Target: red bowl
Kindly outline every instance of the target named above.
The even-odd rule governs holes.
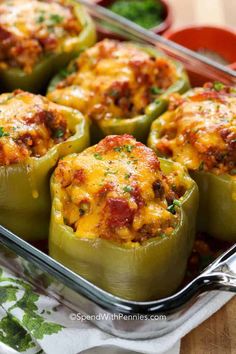
[[[236,62],[234,63],[229,65],[229,66],[232,70],[236,70]]]
[[[166,0],[157,0],[162,3],[164,11],[164,15],[163,20],[159,25],[152,28],[150,30],[157,34],[162,34],[170,28],[173,22],[172,13],[170,6],[167,2]],[[102,28],[101,26],[97,25],[98,38],[101,39],[105,38],[124,39],[122,36],[115,33],[108,29]],[[101,5],[99,6],[107,7],[111,5],[112,3],[116,1],[117,0],[95,0],[96,4]]]
[[[231,66],[231,64],[236,62],[236,33],[233,29],[217,27],[203,26],[191,26],[171,31],[167,31],[164,35],[166,38],[197,52],[201,49],[205,49],[216,53],[219,55]],[[189,74],[191,82],[194,86],[201,85],[208,80],[207,77],[197,75],[190,71]]]

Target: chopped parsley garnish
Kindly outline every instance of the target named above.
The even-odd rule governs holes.
[[[218,92],[224,89],[225,87],[225,85],[223,83],[219,82],[215,81],[217,82],[214,82],[213,86],[214,90],[218,91]]]
[[[64,136],[64,132],[62,128],[61,130],[60,128],[56,130],[54,134],[55,139],[56,138],[60,138]]]
[[[100,160],[102,160],[102,158],[101,154],[97,153],[94,154],[95,159]]]
[[[163,91],[161,88],[154,86],[150,88],[151,94],[156,95],[161,94]]]
[[[131,173],[127,173],[126,175],[125,173],[125,179],[129,179],[131,177]]]
[[[230,173],[232,175],[236,175],[236,168],[235,168],[231,170]]]
[[[125,145],[124,148],[127,152],[132,152],[132,151],[134,147],[135,146],[129,145]]]
[[[68,69],[64,68],[59,72],[59,73],[62,78],[66,78],[70,73]]]
[[[132,145],[123,145],[125,146],[120,146],[113,148],[114,151],[119,152],[123,151],[126,152],[131,153],[134,148],[134,146]]]
[[[124,192],[125,192],[129,193],[133,191],[133,187],[128,185],[123,188]]]
[[[50,20],[53,24],[57,24],[61,23],[64,19],[63,17],[57,14],[51,14],[50,16]]]
[[[117,152],[121,152],[122,151],[122,147],[116,147],[112,149]]]
[[[170,206],[169,205],[167,209],[170,213],[175,214],[176,213],[175,208],[175,207],[172,203]]]
[[[11,134],[4,132],[4,128],[2,127],[0,127],[0,138],[3,137],[9,136]]]
[[[109,95],[107,96],[118,98],[120,95],[120,91],[116,89],[110,89],[107,94]]]
[[[36,23],[41,23],[45,21],[45,17],[42,13],[41,16],[40,14],[36,21]]]
[[[119,152],[123,151],[126,152],[133,152],[131,151],[135,148],[134,147],[133,145],[125,145],[123,146],[117,146],[114,148],[113,149],[114,151]]]
[[[181,204],[179,200],[174,199],[171,205],[169,205],[167,209],[170,213],[175,214],[176,212],[175,208],[176,206],[179,207],[181,206]]]
[[[116,174],[118,173],[117,169],[116,171],[106,171],[104,174],[104,176]]]
[[[181,202],[180,201],[175,199],[173,202],[174,205],[180,207],[181,206]]]
[[[60,70],[59,75],[59,79],[61,80],[67,78],[68,76],[76,71],[76,68],[74,64],[72,66],[71,64],[69,68],[64,68]],[[55,85],[57,84],[56,82]]]

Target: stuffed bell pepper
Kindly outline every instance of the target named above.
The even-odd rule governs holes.
[[[51,178],[52,208],[49,241],[49,252],[52,257],[98,286],[115,295],[132,300],[147,300],[160,298],[172,294],[179,286],[184,276],[188,257],[193,244],[195,232],[195,219],[198,203],[198,190],[196,184],[188,175],[182,165],[163,159],[159,160],[153,151],[129,135],[113,135],[105,138],[96,145],[89,148],[79,154],[71,154],[60,161]]]
[[[80,56],[68,69],[68,76],[63,80],[60,74],[50,83],[48,96],[52,101],[78,109],[92,121],[92,130],[91,134],[93,142],[97,142],[103,137],[110,134],[121,134],[126,133],[131,134],[139,140],[146,141],[152,121],[162,113],[167,108],[167,94],[171,92],[185,92],[189,87],[188,78],[181,64],[175,62],[164,56],[154,48],[141,46],[136,44],[111,40],[103,40],[84,52]]]
[[[49,80],[83,49],[94,44],[95,40],[95,29],[91,19],[83,7],[72,0],[13,0],[9,1],[1,1],[0,6],[0,71],[1,91],[10,91],[19,88],[29,91],[38,93],[45,89]]]
[[[199,221],[199,229],[221,239],[231,241],[236,241],[236,90],[217,82],[207,84],[202,88],[198,88],[191,90],[188,94],[183,97],[177,97],[173,98],[169,111],[163,115],[153,123],[148,144],[161,156],[168,157],[186,166],[198,185],[200,194]]]
[[[77,111],[67,107],[57,105],[40,96],[18,90],[13,92],[0,95],[0,224],[27,240],[33,241],[40,240],[48,236],[50,208],[49,176],[59,158],[67,154],[80,151],[89,144],[89,131],[88,124],[84,117]]]

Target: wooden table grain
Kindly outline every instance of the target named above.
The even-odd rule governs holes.
[[[227,304],[211,317],[183,338],[181,342],[181,354],[236,354],[236,299],[235,297]]]

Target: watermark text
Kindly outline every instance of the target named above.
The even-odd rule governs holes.
[[[78,321],[82,322],[87,321],[107,321],[111,320],[112,321],[116,320],[133,321],[144,321],[148,320],[159,321],[164,321],[167,319],[166,315],[149,315],[142,314],[128,315],[120,313],[116,314],[103,313],[86,315],[78,312],[79,313],[70,313],[69,318],[73,321]]]

